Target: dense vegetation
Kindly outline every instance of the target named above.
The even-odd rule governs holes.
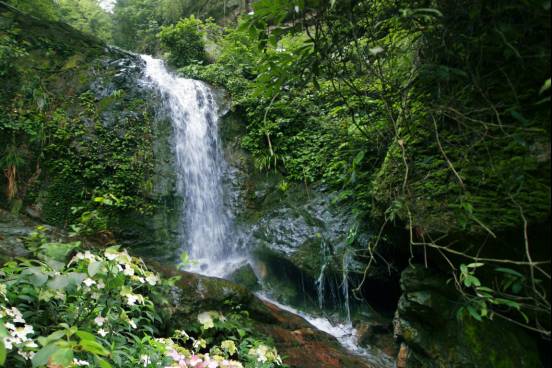
[[[276,171],[283,177],[280,187],[284,193],[292,182],[337,193],[334,204],[349,208],[356,218],[348,253],[363,265],[364,276],[376,262],[385,262],[392,269],[404,262],[386,258],[389,248],[400,247],[408,262],[418,261],[447,273],[463,301],[456,311],[459,318],[502,319],[545,337],[550,337],[550,108],[550,2],[541,0],[472,2],[467,0],[278,0],[199,2],[184,0],[118,0],[111,15],[100,8],[96,1],[12,0],[9,4],[44,19],[63,21],[102,40],[136,52],[162,55],[181,75],[201,79],[225,88],[232,97],[232,109],[247,122],[247,132],[239,141],[261,172]],[[84,86],[94,73],[80,64],[92,55],[81,54],[62,66],[55,56],[69,54],[65,45],[25,38],[24,31],[7,22],[0,23],[0,75],[6,86],[0,93],[4,113],[0,119],[1,166],[5,173],[5,199],[15,213],[37,195],[46,195],[44,215],[51,224],[66,225],[79,219],[78,235],[108,234],[120,215],[132,211],[149,214],[157,204],[150,200],[152,170],[150,110],[123,117],[107,127],[99,124],[98,109],[113,103],[141,105],[141,101],[117,89],[100,99],[81,89],[60,100],[51,92],[71,84]],[[138,363],[144,353],[150,359],[164,359],[171,346],[154,343],[162,317],[148,310],[149,302],[126,310],[124,295],[119,293],[112,310],[103,312],[100,301],[85,319],[70,313],[91,289],[78,285],[98,274],[109,289],[144,288],[144,297],[161,306],[161,290],[109,270],[118,267],[106,253],[87,253],[87,258],[63,267],[60,276],[43,257],[51,251],[46,243],[36,246],[38,260],[8,263],[0,274],[9,287],[0,293],[16,310],[0,309],[0,318],[15,318],[38,305],[44,314],[60,300],[67,311],[64,321],[75,320],[58,332],[51,328],[62,319],[45,322],[30,312],[24,316],[42,334],[42,350],[56,344],[60,363],[84,358],[103,364],[107,346],[111,346],[110,365],[121,366],[119,353]],[[210,335],[214,355],[239,358],[248,365],[249,351],[260,343],[218,341]],[[131,317],[117,319],[107,340],[81,330],[93,326],[93,317],[110,318],[107,312]],[[45,297],[29,283],[30,278],[56,284],[61,276],[66,282]],[[360,226],[376,229],[367,247],[354,240],[354,230]],[[13,291],[21,282],[29,290],[28,297],[16,302]],[[128,263],[135,272],[149,272],[139,261],[128,257]],[[127,326],[135,318],[145,321],[140,334]],[[402,244],[392,244],[393,233],[403,232],[407,240]],[[38,48],[42,50],[42,63],[27,62]],[[51,181],[46,192],[39,190],[44,177]],[[29,349],[22,347],[21,356],[37,348],[29,339]],[[93,136],[92,140],[74,146],[75,139]],[[263,345],[267,351],[276,363],[277,354]],[[104,45],[97,39],[94,54]],[[134,340],[133,351],[122,352]],[[67,346],[55,342],[66,336]],[[213,315],[204,315],[203,321],[213,321]],[[356,290],[362,289],[362,276]]]
[[[169,300],[176,278],[164,279],[148,269],[141,259],[134,258],[117,246],[100,251],[91,249],[84,250],[79,241],[67,242],[52,242],[44,232],[45,228],[40,228],[27,239],[27,245],[34,253],[34,258],[7,262],[0,270],[0,321],[0,366],[15,367],[27,367],[29,362],[35,367],[67,367],[88,366],[107,367],[152,366],[175,367],[192,366],[228,368],[259,367],[269,368],[281,364],[281,359],[273,348],[254,338],[246,317],[238,308],[232,314],[224,315],[217,311],[206,311],[198,314],[196,322],[188,325],[187,331],[180,330],[168,331],[167,322],[172,317]]]
[[[538,2],[527,5],[504,3],[470,5],[461,1],[428,3],[398,3],[394,1],[294,2],[259,1],[255,6],[255,14],[243,19],[236,29],[226,32],[217,62],[208,66],[190,65],[181,72],[225,86],[235,98],[234,103],[248,115],[248,133],[241,144],[252,153],[260,170],[280,170],[288,180],[325,185],[340,192],[338,199],[350,203],[360,222],[372,221],[380,226],[382,236],[391,225],[407,227],[412,256],[450,267],[459,292],[466,298],[459,311],[477,319],[499,317],[514,319],[548,336],[549,295],[545,285],[549,277],[545,241],[529,231],[548,220],[550,207],[549,126],[549,5]],[[374,258],[385,242],[381,236],[374,238],[368,249],[355,249],[359,257]]]

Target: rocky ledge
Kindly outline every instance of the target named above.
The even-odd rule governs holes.
[[[248,312],[255,331],[260,334],[272,339],[285,363],[291,368],[382,368],[369,363],[347,351],[333,336],[318,330],[303,318],[281,309],[275,305],[262,300],[243,287],[222,279],[211,278],[190,273],[178,271],[158,265],[152,265],[156,269],[167,277],[180,276],[173,293],[170,309],[172,317],[168,329],[182,329],[197,317],[197,311],[216,310],[224,314],[233,305],[239,305]]]

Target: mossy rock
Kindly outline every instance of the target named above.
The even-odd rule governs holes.
[[[233,271],[227,278],[231,281],[237,284],[245,287],[249,290],[254,292],[260,290],[261,286],[253,268],[249,263],[248,263]]]
[[[418,368],[463,367],[488,367],[507,368],[542,367],[535,337],[531,336],[516,326],[498,319],[479,322],[467,317],[460,321],[455,316],[459,303],[458,296],[453,288],[446,283],[446,278],[421,266],[408,267],[402,274],[401,285],[403,293],[399,301],[395,322],[395,332],[400,341],[405,342],[409,347],[410,351],[408,367]]]

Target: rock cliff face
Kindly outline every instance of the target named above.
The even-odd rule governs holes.
[[[139,56],[109,46],[62,23],[47,22],[22,14],[0,2],[0,31],[2,44],[18,51],[13,54],[2,54],[0,80],[3,87],[0,93],[0,104],[3,113],[0,122],[0,143],[3,156],[5,147],[15,146],[17,176],[0,178],[0,206],[15,212],[25,212],[43,222],[62,227],[72,224],[80,213],[72,208],[94,209],[90,202],[93,197],[112,194],[121,199],[122,205],[112,211],[111,225],[115,230],[117,238],[138,248],[163,246],[169,248],[175,244],[177,221],[175,208],[179,207],[180,199],[175,196],[175,174],[171,167],[172,155],[170,142],[172,129],[170,122],[157,112],[158,98],[140,83],[142,76],[142,61]],[[18,188],[8,196],[8,187]]]

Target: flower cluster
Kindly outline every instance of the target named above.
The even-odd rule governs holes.
[[[33,339],[27,335],[34,335],[34,329],[32,325],[28,325],[24,319],[21,312],[16,307],[8,308],[0,305],[0,323],[5,329],[8,335],[3,337],[3,342],[6,350],[10,351],[15,349],[20,356],[27,360],[31,359],[34,355],[34,351],[38,346]]]
[[[171,362],[166,368],[239,368],[243,368],[243,364],[235,360],[231,360],[219,354],[201,354],[187,349],[175,343],[173,339],[156,339],[156,342],[160,344],[164,353],[165,357],[170,358]],[[193,340],[195,349],[207,347],[205,341],[192,339]],[[211,351],[218,350],[212,347]],[[188,335],[184,333],[187,338]]]
[[[154,286],[161,282],[159,276],[148,270],[140,259],[130,256],[126,250],[119,251],[118,247],[110,247],[103,252],[103,256],[94,254],[90,251],[80,252],[73,257],[69,264],[87,271],[88,275],[82,282],[84,290],[91,293],[92,299],[97,299],[101,296],[100,292],[106,288],[106,283],[110,279],[123,275],[125,280],[122,284],[118,284],[111,292],[115,292],[119,295],[113,295],[122,299],[121,310],[115,315],[111,309],[111,315],[102,315],[102,309],[96,311],[96,316],[93,321],[97,328],[97,334],[102,337],[106,337],[110,332],[109,326],[114,323],[123,322],[129,327],[134,330],[138,328],[136,321],[129,316],[132,309],[127,308],[139,307],[152,302],[145,296],[135,290]]]
[[[256,347],[250,349],[248,354],[261,363],[274,363],[278,365],[282,365],[282,359],[278,354],[275,348],[271,348],[271,347],[261,344]]]
[[[107,248],[100,253],[93,250],[79,251],[67,262],[67,256],[81,246],[77,243],[48,243],[40,245],[36,249],[48,249],[31,260],[22,259],[6,263],[0,270],[0,347],[7,351],[7,366],[20,368],[30,365],[24,361],[32,359],[32,365],[38,367],[51,366],[67,368],[92,367],[196,368],[219,368],[274,367],[281,362],[275,351],[246,336],[248,331],[238,314],[229,312],[226,316],[217,311],[209,311],[198,314],[197,323],[190,325],[190,334],[178,329],[171,338],[153,338],[153,334],[158,332],[158,322],[165,316],[159,311],[174,284],[174,279],[163,280],[147,268],[143,261],[116,247]],[[35,336],[35,329],[42,332],[40,336]],[[248,352],[254,348],[255,354]]]

